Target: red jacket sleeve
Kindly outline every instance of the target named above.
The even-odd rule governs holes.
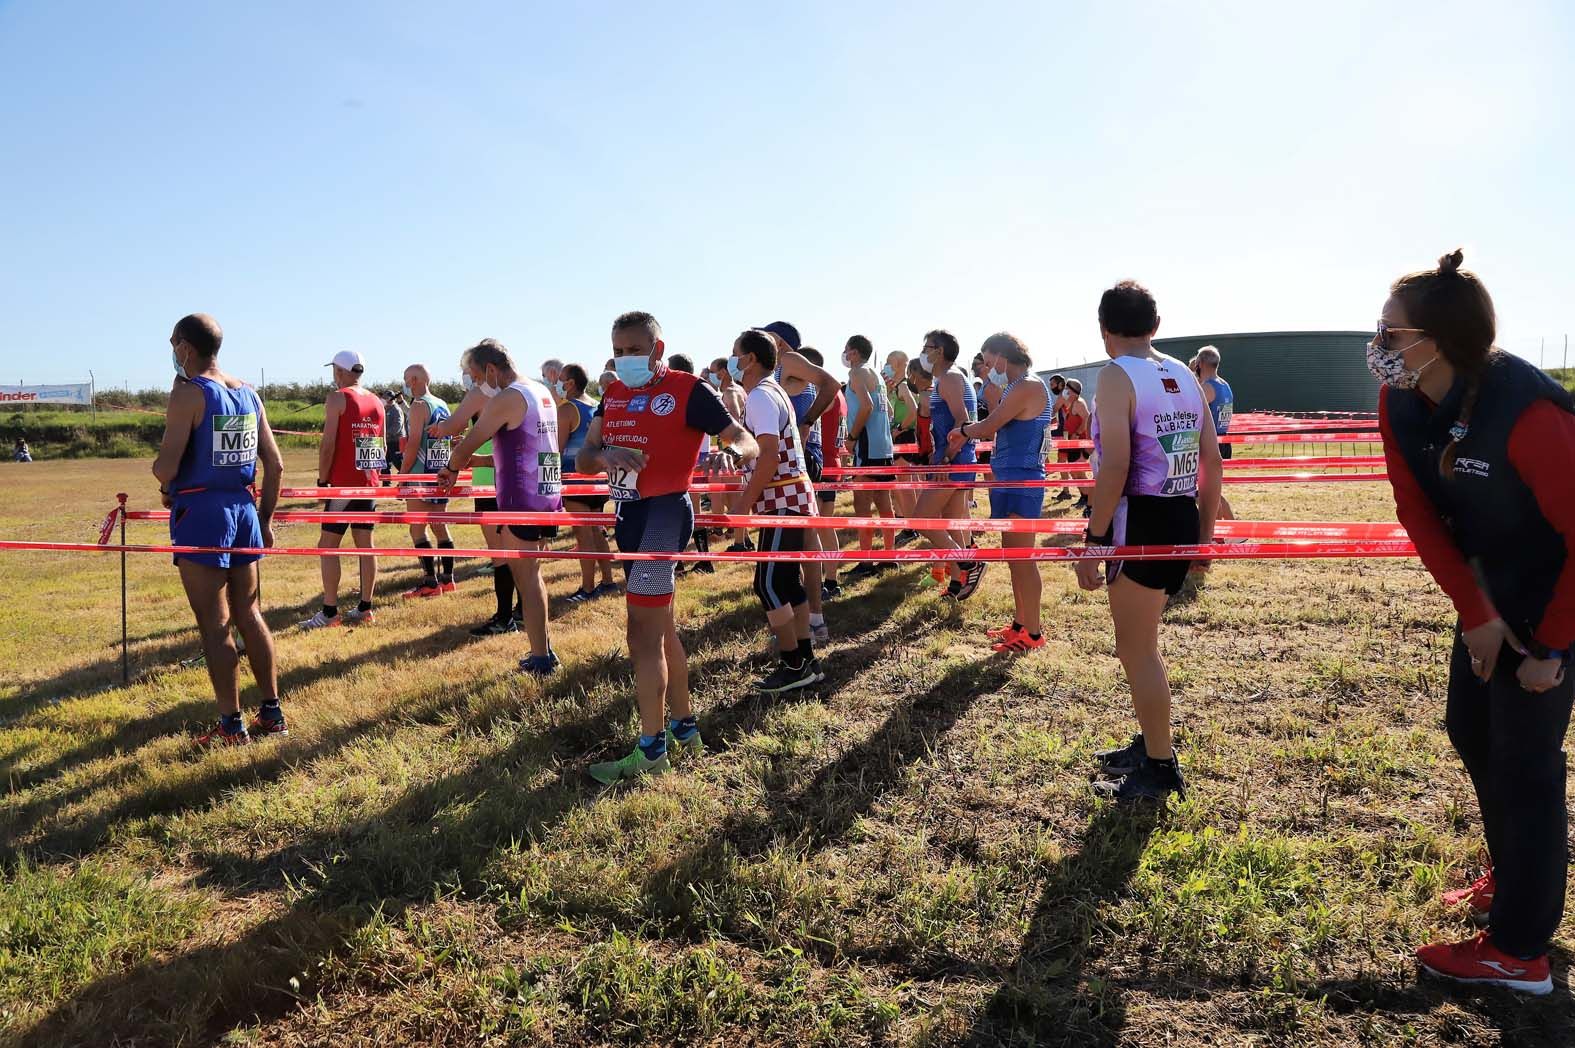
[[[1526,409],[1511,432],[1508,448],[1511,463],[1530,488],[1545,518],[1564,538],[1567,556],[1551,600],[1532,639],[1552,649],[1565,650],[1575,643],[1575,417],[1549,401],[1541,401]]]
[[[1461,620],[1461,628],[1470,630],[1491,620],[1497,614],[1481,592],[1470,567],[1456,545],[1446,526],[1395,444],[1387,413],[1388,386],[1381,388],[1379,402],[1379,421],[1388,473],[1395,501],[1397,518],[1414,544],[1423,563],[1452,602]]]

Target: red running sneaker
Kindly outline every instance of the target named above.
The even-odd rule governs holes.
[[[194,744],[201,747],[216,747],[248,745],[251,741],[251,737],[243,726],[241,730],[232,733],[224,731],[222,723],[218,723],[206,732],[192,737]]]
[[[1001,638],[1013,632],[1019,628],[1015,622],[1005,626],[990,628],[986,630],[986,636],[992,640]]]
[[[451,580],[444,582],[439,582],[439,591],[444,594],[457,592],[457,584]]]
[[[1547,954],[1531,960],[1520,960],[1494,948],[1485,930],[1473,938],[1459,943],[1435,943],[1419,948],[1416,955],[1422,970],[1430,974],[1460,983],[1498,986],[1537,996],[1549,994],[1553,988]]]
[[[1484,874],[1464,888],[1444,893],[1440,899],[1445,906],[1452,908],[1465,904],[1469,905],[1473,918],[1485,918],[1491,909],[1496,887],[1493,871],[1490,867]]]
[[[1036,638],[1030,635],[1026,628],[1011,630],[1001,635],[997,641],[992,646],[992,651],[998,653],[1012,652],[1017,653],[1028,652],[1043,647],[1045,642],[1043,636]]]
[[[431,583],[423,582],[414,588],[405,592],[401,595],[403,599],[435,597],[444,592],[441,586],[435,582]]]

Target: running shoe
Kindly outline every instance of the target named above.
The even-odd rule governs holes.
[[[1428,974],[1465,984],[1500,986],[1523,993],[1538,996],[1549,994],[1553,988],[1547,954],[1528,960],[1522,960],[1498,950],[1491,942],[1486,930],[1471,939],[1457,943],[1432,943],[1415,951],[1420,967]]]
[[[495,618],[469,630],[471,637],[483,637],[507,634],[518,632],[520,628],[519,624],[511,617]]]
[[[375,611],[371,608],[363,610],[358,608],[348,610],[342,614],[346,626],[373,625],[378,621]]]
[[[757,683],[756,687],[759,692],[770,695],[779,694],[808,687],[820,681],[824,677],[815,669],[815,663],[812,658],[797,666],[790,666],[783,662],[767,677]]]
[[[1096,781],[1091,785],[1095,795],[1120,804],[1163,802],[1169,793],[1185,794],[1185,784],[1178,765],[1173,762],[1164,765],[1145,759],[1138,767],[1118,779]]]
[[[726,552],[747,552],[755,550],[755,545],[752,540],[747,538],[742,542],[736,542],[730,545],[726,548]]]
[[[875,561],[860,562],[847,573],[846,577],[849,582],[853,582],[876,576],[882,569]]]
[[[810,669],[813,674],[817,684],[825,681],[826,677],[822,664],[818,657],[811,657],[810,662]]]
[[[260,709],[248,725],[248,732],[256,740],[271,737],[286,737],[289,733],[283,713],[279,711],[275,717],[269,717]]]
[[[250,736],[245,728],[235,732],[225,732],[221,721],[207,731],[193,737],[193,743],[198,746],[206,748],[247,745],[252,741]]]
[[[822,582],[822,599],[827,600],[840,597],[842,591],[840,582],[836,577]]]
[[[910,545],[918,541],[920,537],[916,530],[910,529],[903,529],[898,531],[894,538],[895,545],[899,547]]]
[[[577,605],[588,601],[594,599],[595,595],[595,591],[581,588],[568,596],[564,599],[566,604]]]
[[[1002,635],[992,646],[992,651],[997,653],[1014,652],[1019,653],[1032,651],[1043,647],[1045,642],[1043,636],[1036,638],[1030,635],[1025,628]]]
[[[1486,872],[1466,887],[1442,894],[1441,900],[1446,907],[1454,908],[1464,904],[1469,906],[1472,918],[1480,922],[1485,920],[1491,909],[1496,889],[1496,884],[1493,870],[1489,868]]]
[[[693,572],[699,574],[715,574],[715,568],[711,561],[698,561],[693,564]]]
[[[672,768],[668,756],[665,752],[656,760],[648,760],[637,744],[630,754],[616,761],[593,764],[588,770],[589,775],[597,781],[605,785],[611,785],[623,779],[635,778],[644,775],[664,774]]]
[[[1123,746],[1096,751],[1094,755],[1101,774],[1113,777],[1123,776],[1135,770],[1146,758],[1146,748],[1143,735],[1139,733],[1133,735],[1129,743]]]
[[[401,599],[426,598],[438,596],[444,592],[440,585],[435,581],[424,581],[417,586],[401,594]]]
[[[1013,622],[1005,626],[986,629],[986,634],[987,638],[998,639],[1022,628],[1017,623]]]
[[[830,644],[830,637],[829,628],[824,622],[821,625],[811,625],[811,638],[814,644],[819,645]]]
[[[1070,490],[1063,489],[1055,495],[1052,501],[1059,502],[1068,500],[1072,498]]]
[[[621,595],[623,591],[621,586],[613,582],[605,582],[596,586],[592,593],[594,597],[598,598]]]
[[[457,592],[457,584],[454,580],[450,579],[446,581],[440,581],[438,585],[441,593],[445,594]]]
[[[953,580],[948,588],[947,596],[958,601],[965,600],[972,596],[977,590],[986,568],[986,563],[982,561],[976,561],[967,569],[963,581]]]
[[[530,655],[519,661],[519,670],[538,676],[548,676],[560,667],[561,663],[556,654],[550,650],[544,655]]]
[[[669,728],[666,733],[667,746],[670,753],[675,751],[689,755],[697,756],[702,755],[705,751],[703,740],[698,729],[686,739],[679,740]]]
[[[320,609],[306,620],[302,621],[298,625],[301,630],[312,630],[329,627],[337,627],[343,625],[343,617],[337,613],[331,616],[327,615]]]

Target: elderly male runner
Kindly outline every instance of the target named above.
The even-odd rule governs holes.
[[[384,408],[379,398],[360,386],[365,364],[359,351],[336,352],[331,364],[336,389],[326,399],[324,429],[319,451],[318,486],[349,487],[378,486],[387,461]],[[375,556],[358,557],[360,587],[358,606],[341,617],[337,602],[342,567],[338,556],[323,556],[319,558],[323,585],[323,603],[321,609],[299,625],[307,630],[351,624],[370,624],[376,621],[373,606],[377,564]],[[318,548],[339,548],[348,526],[356,548],[372,548],[373,524],[322,523]],[[325,513],[370,512],[376,509],[373,499],[329,499],[324,504]]]
[[[464,360],[470,376],[488,400],[476,421],[452,452],[450,463],[436,473],[439,489],[452,487],[457,477],[456,462],[465,462],[485,441],[493,442],[497,510],[521,512],[556,512],[562,509],[562,476],[556,408],[548,388],[517,373],[512,356],[501,342],[487,338],[465,352]],[[552,675],[560,663],[549,642],[547,597],[537,558],[509,558],[508,562],[521,603],[530,652],[519,664],[520,670],[538,676]],[[557,526],[508,524],[502,535],[505,549],[540,550],[557,532]]]
[[[256,391],[220,370],[216,360],[223,337],[218,323],[205,313],[182,317],[170,337],[176,380],[168,403],[165,432],[152,470],[159,483],[163,504],[171,510],[170,533],[174,545],[252,549],[273,546],[271,522],[281,488],[282,460]],[[273,639],[259,609],[257,553],[216,552],[177,555],[174,559],[195,618],[219,712],[218,724],[194,740],[203,746],[247,744],[255,736],[287,735],[285,717],[279,705]],[[240,633],[261,695],[260,709],[248,730],[239,707],[238,654],[229,634],[232,623]],[[260,513],[251,493],[259,458],[264,470]]]
[[[707,435],[718,436],[723,450],[708,460],[710,470],[730,469],[755,459],[759,446],[727,411],[715,389],[695,376],[667,368],[660,325],[649,312],[628,312],[613,321],[612,341],[617,379],[607,387],[576,463],[581,473],[605,473],[617,512],[616,541],[623,552],[678,553],[689,542],[695,516],[687,490]],[[669,770],[668,744],[697,753],[704,747],[690,702],[687,662],[674,618],[675,561],[626,561],[627,641],[635,671],[640,728],[637,744],[623,759],[591,765],[590,775],[602,783]]]

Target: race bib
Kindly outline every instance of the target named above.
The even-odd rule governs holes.
[[[1218,431],[1222,433],[1228,431],[1228,429],[1233,417],[1233,402],[1227,402],[1219,407],[1217,418]]]
[[[1055,452],[1055,436],[1051,428],[1047,426],[1044,431],[1041,444],[1040,455],[1041,461],[1049,461],[1053,456]]]
[[[255,464],[258,444],[257,415],[250,413],[234,415],[212,415],[212,467],[242,467]]]
[[[540,452],[538,458],[537,495],[542,496],[552,496],[561,494],[562,486],[561,459],[558,452]]]
[[[607,471],[611,498],[616,501],[632,501],[640,498],[638,487],[639,470],[613,466],[609,466]]]
[[[438,438],[432,440],[427,446],[425,452],[425,466],[427,472],[436,472],[448,467],[451,461],[452,445],[452,438]]]
[[[1200,450],[1200,433],[1194,429],[1179,432],[1159,435],[1157,439],[1167,459],[1167,475],[1159,494],[1167,496],[1195,495],[1197,491],[1197,478]]]
[[[358,470],[382,470],[387,464],[385,439],[381,436],[354,437],[354,467]]]

